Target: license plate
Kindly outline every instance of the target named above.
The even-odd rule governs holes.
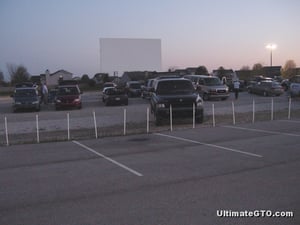
[[[120,101],[120,98],[118,97],[114,99],[117,101]]]

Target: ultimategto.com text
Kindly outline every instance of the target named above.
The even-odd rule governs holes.
[[[235,217],[239,218],[246,217],[277,217],[290,218],[294,217],[294,213],[291,211],[281,211],[263,210],[249,210],[239,211],[229,210],[225,210],[221,209],[223,210],[217,210],[217,216],[220,217]]]

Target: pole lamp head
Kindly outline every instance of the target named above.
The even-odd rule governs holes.
[[[268,49],[273,50],[277,48],[277,45],[275,44],[269,44],[265,47]]]

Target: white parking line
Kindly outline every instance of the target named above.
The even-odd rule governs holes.
[[[250,131],[264,133],[273,134],[282,135],[289,136],[300,137],[300,134],[287,133],[283,132],[270,131],[266,130],[257,129],[251,128],[247,128],[235,126],[221,126],[223,127],[232,129],[236,129]]]
[[[277,120],[280,122],[285,122],[296,123],[300,123],[300,121],[298,120]]]
[[[72,141],[73,143],[78,145],[87,150],[103,158],[120,167],[132,173],[137,176],[142,176],[144,175],[126,166],[125,165],[118,162],[100,153],[92,149],[85,145],[84,145],[77,141]]]
[[[154,133],[154,135],[156,135],[170,138],[182,141],[187,142],[193,143],[210,147],[216,148],[233,152],[247,155],[255,157],[262,157],[264,156],[252,153],[239,150],[231,148],[221,146],[207,143],[205,143],[197,141],[184,138],[174,136],[158,133]]]

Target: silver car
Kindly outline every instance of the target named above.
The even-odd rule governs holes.
[[[262,82],[258,82],[253,85],[248,87],[248,92],[251,93],[252,93],[265,96],[278,96],[283,94],[284,92],[283,88],[282,87],[278,82],[272,81],[260,81]]]
[[[218,99],[226,100],[229,96],[229,89],[227,85],[224,85],[218,77],[203,75],[187,75],[183,77],[190,80],[191,80],[194,86],[194,87],[203,99],[203,100]]]

